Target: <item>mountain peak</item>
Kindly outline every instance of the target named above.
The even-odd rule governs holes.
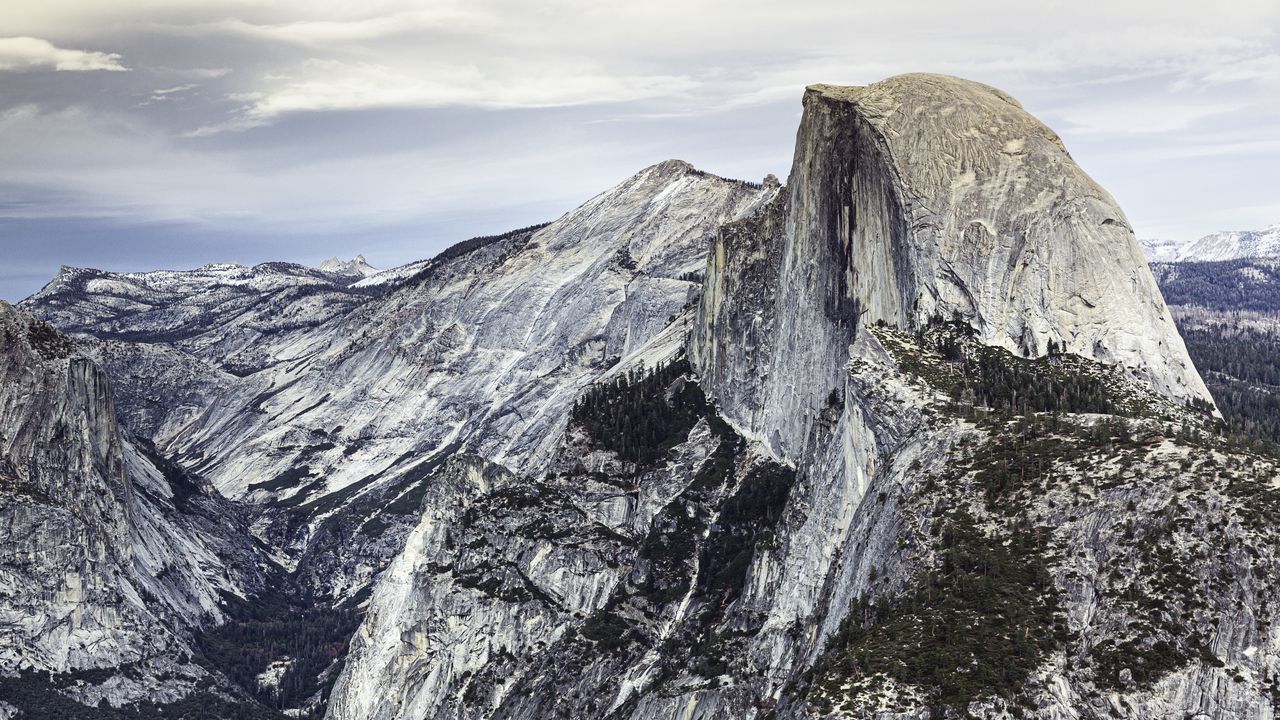
[[[921,329],[936,319],[960,319],[972,327],[979,342],[1026,357],[1040,357],[1052,346],[1107,365],[1119,365],[1166,397],[1208,401],[1209,393],[1192,365],[1124,213],[1110,196],[1075,163],[1056,134],[1005,93],[988,85],[943,75],[909,73],[862,87],[809,86],[787,191],[791,201],[766,226],[742,234],[769,238],[770,248],[715,247],[693,358],[712,395],[739,400],[752,432],[779,434],[773,446],[781,452],[801,446],[804,432],[798,425],[787,438],[783,419],[759,414],[757,407],[805,405],[823,398],[791,399],[789,387],[763,387],[755,397],[748,392],[765,360],[753,355],[732,359],[720,343],[737,341],[759,317],[776,317],[782,334],[800,327],[831,325],[828,339],[814,344],[818,358],[784,348],[769,350],[787,362],[766,375],[783,379],[811,375],[811,368],[849,345],[849,327],[880,321],[900,329]],[[733,287],[734,253],[747,257],[805,258],[806,262],[777,266],[772,293],[781,307],[744,307],[737,317],[719,289]],[[826,388],[839,381],[835,374],[816,383]]]
[[[322,262],[318,269],[323,272],[340,275],[367,277],[379,271],[367,263],[365,257],[361,254],[357,254],[353,259],[345,261],[339,260],[336,256]]]
[[[666,174],[670,173],[675,174],[681,174],[698,170],[695,166],[688,162],[683,160],[673,158],[663,161],[652,166],[652,169],[660,173]]]

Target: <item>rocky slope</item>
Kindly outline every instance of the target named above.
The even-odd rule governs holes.
[[[1215,412],[1121,211],[1074,163],[1053,133],[997,89],[945,76],[908,74],[864,88],[811,87],[787,187],[727,181],[673,161],[649,168],[553,223],[468,243],[433,260],[323,290],[319,319],[257,334],[255,364],[226,362],[243,346],[218,340],[224,323],[197,324],[199,340],[107,332],[86,341],[116,375],[137,369],[128,393],[157,388],[154,407],[123,403],[125,420],[153,433],[158,449],[255,509],[254,530],[290,568],[286,586],[320,607],[366,609],[347,656],[311,675],[295,714],[324,712],[329,719],[613,717],[617,718],[1274,717],[1280,640],[1271,605],[1280,564],[1280,494],[1272,458],[1215,436]],[[56,292],[32,299],[31,310],[93,334],[75,312],[117,302],[84,290],[78,300],[44,309]],[[297,653],[251,668],[269,681],[303,661]],[[246,318],[283,297],[267,291],[247,301]],[[182,390],[196,363],[223,369]],[[184,313],[208,294],[203,290],[170,301]]]
[[[117,378],[121,417],[134,431],[153,440],[160,452],[254,507],[254,532],[291,571],[281,591],[298,602],[358,603],[370,590],[370,581],[403,546],[433,472],[450,456],[472,450],[522,470],[549,462],[575,394],[628,355],[652,362],[678,348],[684,336],[667,326],[694,298],[710,237],[721,224],[753,211],[775,194],[778,186],[727,181],[673,160],[649,168],[552,224],[462,243],[430,261],[376,275],[354,290],[292,267],[214,268],[187,274],[136,274],[123,278],[90,271],[67,271],[24,306],[79,334],[79,345]],[[305,278],[297,294],[275,283],[286,270]],[[259,366],[246,373],[240,360],[250,348]],[[656,356],[645,343],[665,331]],[[96,337],[87,333],[99,324],[109,328]]]
[[[0,667],[6,674],[39,671],[68,684],[72,695],[91,704],[175,700],[208,683],[210,673],[190,661],[192,631],[224,620],[223,597],[252,595],[261,589],[270,565],[248,538],[246,526],[224,501],[208,494],[197,481],[155,457],[147,444],[130,442],[118,429],[109,380],[92,362],[74,352],[71,342],[46,324],[0,302],[0,495],[0,524],[5,542],[0,564]],[[75,673],[98,670],[89,683]]]

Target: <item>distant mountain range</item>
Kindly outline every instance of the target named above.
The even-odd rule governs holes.
[[[1232,260],[1256,257],[1280,257],[1280,222],[1261,230],[1251,231],[1223,231],[1210,234],[1192,242],[1185,242],[1155,239],[1139,241],[1148,262],[1206,262]]]

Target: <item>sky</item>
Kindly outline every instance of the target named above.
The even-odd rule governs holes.
[[[41,0],[0,6],[0,298],[15,301],[37,290],[64,264],[122,271],[194,268],[210,262],[319,261],[361,253],[378,268],[428,257],[458,240],[550,220],[650,164],[675,157],[722,176],[753,179],[788,173],[805,84],[865,84],[906,71],[944,72],[1004,88],[1061,135],[1074,158],[1119,200],[1141,238],[1191,240],[1217,230],[1262,228],[1280,220],[1280,1],[1078,0],[709,1],[511,0]]]

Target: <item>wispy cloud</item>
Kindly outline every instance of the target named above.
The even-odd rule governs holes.
[[[504,72],[488,73],[473,65],[434,63],[411,75],[386,65],[310,59],[293,74],[272,76],[261,91],[231,95],[232,99],[245,103],[233,119],[203,126],[188,134],[196,137],[263,126],[291,113],[394,108],[425,108],[463,106],[490,109],[540,108],[629,102],[658,97],[673,97],[693,90],[698,84],[689,77],[678,75],[618,76],[581,68],[511,66]]]
[[[171,24],[168,29],[185,34],[201,34],[211,32],[238,34],[265,40],[289,42],[312,47],[341,43],[364,42],[400,35],[411,35],[426,31],[477,32],[493,25],[491,16],[476,9],[457,5],[451,6],[441,3],[431,10],[415,10],[397,11],[365,17],[321,20],[307,20],[279,23],[255,23],[236,18],[183,26]]]
[[[124,71],[128,69],[121,62],[121,55],[114,53],[61,48],[46,40],[33,37],[9,37],[0,39],[0,70],[26,70],[40,68],[51,68],[58,71]]]

